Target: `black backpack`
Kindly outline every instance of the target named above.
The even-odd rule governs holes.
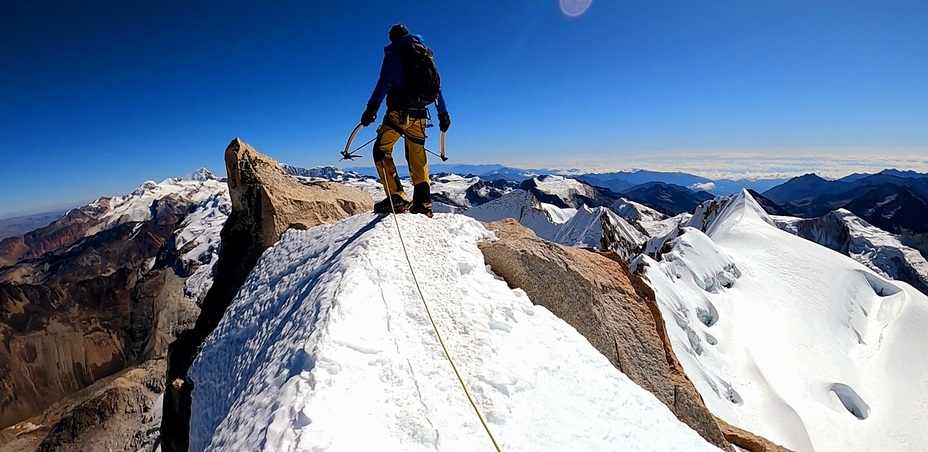
[[[423,108],[438,101],[440,87],[440,76],[433,59],[433,51],[420,42],[414,41],[400,47],[399,51],[403,64],[403,78],[402,87],[398,95],[401,105],[406,108]]]

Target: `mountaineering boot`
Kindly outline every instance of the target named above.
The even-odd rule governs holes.
[[[409,213],[418,214],[423,214],[430,218],[434,217],[430,202],[428,205],[414,204],[408,209]]]
[[[433,217],[431,202],[429,182],[420,182],[414,186],[413,200],[412,207],[408,210],[412,213],[423,214],[431,218]]]
[[[408,211],[410,203],[398,194],[394,194],[390,197],[374,204],[373,211],[378,214],[390,214],[395,210],[396,213],[402,213]],[[392,200],[392,209],[391,206],[391,198]]]

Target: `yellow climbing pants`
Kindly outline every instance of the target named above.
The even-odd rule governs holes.
[[[392,155],[394,146],[401,136],[404,137],[405,155],[408,164],[410,176],[419,193],[419,187],[423,187],[427,196],[428,191],[429,177],[425,146],[425,140],[426,118],[415,118],[404,115],[397,111],[388,111],[382,123],[377,130],[377,136],[373,151],[373,159],[385,190],[389,195],[396,194],[407,200]],[[424,199],[419,202],[429,202]]]

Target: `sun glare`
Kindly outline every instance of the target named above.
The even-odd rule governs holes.
[[[566,15],[570,17],[578,17],[585,13],[592,3],[592,0],[559,0],[560,10]]]

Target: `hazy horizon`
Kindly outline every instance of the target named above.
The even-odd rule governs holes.
[[[809,173],[814,173],[826,179],[838,179],[854,173],[876,173],[886,169],[908,170],[928,174],[928,156],[851,156],[771,157],[734,153],[693,153],[689,154],[654,154],[646,157],[624,158],[626,165],[622,166],[617,163],[587,162],[569,160],[563,164],[538,161],[519,163],[483,162],[457,162],[452,159],[443,164],[449,165],[500,165],[512,168],[594,174],[641,170],[670,173],[681,172],[714,180],[758,180],[787,179]],[[90,197],[68,197],[65,193],[58,196],[61,201],[30,208],[17,209],[8,207],[16,204],[0,200],[0,220],[4,220],[66,210],[84,205],[100,197],[114,197],[126,195],[149,180],[157,182],[170,178],[180,178],[200,168],[191,168],[183,173],[142,179],[132,183],[121,184],[121,188],[114,185],[109,192],[99,193]],[[373,167],[371,160],[366,158],[361,160],[332,165],[341,168],[353,167],[362,168]],[[206,168],[219,177],[225,177],[224,169]],[[305,166],[289,162],[279,162],[306,168],[328,165]],[[431,162],[432,166],[443,165],[439,162]]]

